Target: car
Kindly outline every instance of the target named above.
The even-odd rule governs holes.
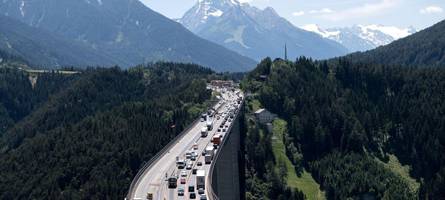
[[[196,142],[193,146],[193,150],[197,150],[198,148],[198,144]],[[193,154],[193,153],[192,152],[192,154]]]
[[[199,188],[198,190],[198,194],[200,194],[202,196],[205,192],[203,188]]]
[[[192,164],[188,164],[186,167],[187,170],[191,170],[192,168]]]
[[[192,169],[192,174],[195,175],[196,175],[197,171],[197,169]]]
[[[180,184],[186,184],[186,177],[185,179],[184,177],[180,179]]]
[[[202,162],[198,161],[200,162],[197,162],[197,166],[202,166]]]
[[[184,189],[182,188],[178,188],[178,196],[184,196]]]
[[[196,199],[196,193],[192,192],[189,194],[189,198],[192,199]]]
[[[207,198],[205,194],[203,194],[200,196],[200,200],[207,200]]]
[[[205,156],[206,154],[205,150],[203,151],[202,152],[202,156]]]
[[[189,185],[188,187],[188,191],[189,193],[194,192],[195,192],[195,188],[194,185]]]
[[[221,129],[218,129],[217,132],[221,132]]]
[[[226,132],[226,129],[221,130],[224,132]]]
[[[187,177],[187,172],[183,170],[182,172],[181,170],[181,177]]]

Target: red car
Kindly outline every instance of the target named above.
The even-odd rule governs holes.
[[[181,184],[186,184],[186,179],[185,178],[181,178],[180,181]]]

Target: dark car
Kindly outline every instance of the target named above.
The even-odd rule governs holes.
[[[189,185],[188,190],[189,193],[191,193],[195,192],[195,189],[194,185]]]
[[[205,192],[203,188],[199,188],[198,191],[198,193],[202,196]]]
[[[189,194],[189,198],[192,199],[196,199],[196,194],[193,192]]]

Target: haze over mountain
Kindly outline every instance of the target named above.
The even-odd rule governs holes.
[[[244,71],[250,69],[256,65],[254,61],[206,40],[199,38],[179,24],[151,10],[137,0],[82,0],[78,1],[66,0],[37,0],[33,1],[13,0],[4,0],[0,6],[0,13],[19,20],[35,28],[43,29],[53,34],[61,36],[68,40],[74,40],[113,57],[118,64],[125,67],[158,60],[164,60],[182,62],[191,62],[210,67],[218,71]]]
[[[274,9],[269,7],[263,10],[257,8],[245,3],[241,4],[236,0],[200,0],[178,21],[190,30],[203,38],[213,41],[248,57],[259,60],[265,57],[283,57],[284,53],[284,45],[287,44],[289,57],[293,58],[304,55],[318,59],[328,58],[345,54],[349,51],[338,43],[334,41],[323,38],[316,34],[301,29],[296,27],[276,13]]]
[[[377,47],[388,44],[398,39],[403,38],[412,34],[417,31],[412,27],[406,28],[400,28],[392,26],[372,25],[355,25],[350,27],[336,28],[329,28],[325,29],[315,24],[309,24],[302,27],[304,29],[316,33],[325,38],[333,40],[341,44],[347,48],[351,52],[364,51],[376,48]]]
[[[41,29],[31,27],[21,22],[5,16],[0,15],[0,49],[13,55],[18,56],[34,65],[43,66],[82,66],[90,66],[97,65],[108,66],[121,62],[114,59],[110,56],[104,54],[84,44],[62,38]]]
[[[366,52],[353,54],[348,56],[354,62],[400,65],[411,66],[432,67],[436,66],[445,67],[445,21],[442,21],[426,29],[412,35],[389,44]]]

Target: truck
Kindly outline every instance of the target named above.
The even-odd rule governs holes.
[[[209,119],[208,121],[207,119],[206,127],[207,125],[207,130],[210,131],[213,129],[213,120]]]
[[[219,146],[221,143],[222,136],[221,134],[217,134],[212,137],[212,142],[214,146]]]
[[[214,147],[212,146],[207,146],[205,150],[206,154],[205,155],[205,162],[206,164],[210,164],[213,159],[214,153]]]
[[[198,170],[196,176],[196,189],[201,189],[205,190],[205,170]]]
[[[201,130],[201,137],[204,137],[202,138],[207,137],[208,133],[207,127],[203,127]]]

